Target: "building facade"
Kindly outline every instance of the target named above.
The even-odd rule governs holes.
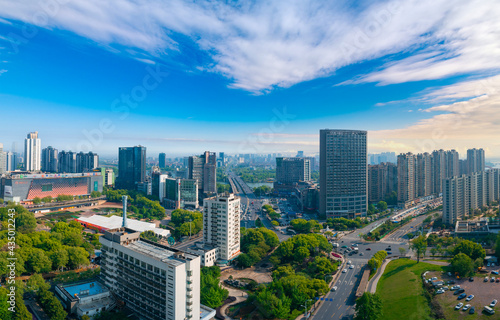
[[[414,154],[410,153],[400,154],[398,157],[398,203],[402,206],[406,207],[414,201],[416,197],[415,164],[416,158]]]
[[[166,154],[164,153],[159,153],[159,167],[161,168],[165,168],[166,166]]]
[[[481,172],[485,170],[485,153],[483,149],[478,149],[474,148],[472,149],[468,149],[467,152],[467,158],[468,174],[471,174],[477,172]]]
[[[190,156],[188,160],[188,175],[189,179],[194,179],[198,180],[198,186],[201,192],[206,194],[215,193],[217,192],[216,181],[216,176],[217,160],[216,153],[207,151],[206,151],[200,156]]]
[[[203,206],[203,236],[204,244],[213,247],[219,248],[219,263],[226,264],[237,257],[240,253],[240,199],[232,194],[227,193],[204,199]]]
[[[151,320],[171,320],[200,319],[200,257],[139,238],[141,233],[130,231],[124,228],[106,231],[100,239],[102,245],[101,266],[101,278],[106,286],[122,301],[142,319]]]
[[[290,158],[282,157],[276,157],[276,184],[295,184],[301,181],[311,181],[311,164],[309,158],[299,157]]]
[[[42,149],[42,160],[41,166],[42,166],[41,170],[44,172],[54,173],[58,172],[58,150],[50,146],[49,147]]]
[[[146,147],[140,146],[133,147],[119,147],[118,177],[116,179],[116,184],[117,188],[124,189],[135,190],[137,184],[146,182]]]
[[[368,196],[369,202],[377,202],[385,200],[386,197],[394,191],[398,192],[397,191],[397,165],[393,163],[388,162],[375,165],[368,165]]]
[[[59,152],[58,157],[58,172],[61,173],[75,173],[77,172],[76,153],[71,151],[67,151],[67,152],[63,150],[63,151]]]
[[[335,218],[353,218],[361,216],[366,216],[367,210],[367,132],[355,130],[334,130],[326,129],[320,131],[320,214]]]
[[[26,171],[41,171],[41,141],[38,137],[38,132],[30,132],[25,140],[24,157],[24,163]]]

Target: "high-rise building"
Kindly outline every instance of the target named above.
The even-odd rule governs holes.
[[[90,172],[97,168],[99,165],[99,159],[98,155],[92,152],[87,153],[79,152],[81,153],[76,154],[76,172]]]
[[[37,171],[41,170],[41,141],[38,137],[38,132],[30,132],[25,140],[24,159],[25,159],[24,163],[26,171]]]
[[[414,200],[416,196],[415,167],[415,155],[411,153],[404,154],[400,154],[397,159],[398,159],[398,203],[405,206],[410,203]]]
[[[14,152],[11,151],[6,153],[6,171],[16,171],[19,163],[19,155],[15,152]]]
[[[296,157],[299,158],[304,157],[304,151],[298,151]]]
[[[64,150],[58,153],[58,172],[63,173],[75,173],[77,172],[76,153],[71,151],[66,152]]]
[[[188,160],[188,169],[189,179],[194,179],[198,180],[199,188],[203,193],[217,193],[216,180],[216,166],[217,168],[216,154],[208,151],[204,151],[206,152],[200,156],[190,156]]]
[[[346,218],[354,218],[360,216],[366,216],[367,208],[367,132],[355,130],[335,130],[325,129],[320,131],[320,214],[335,218],[343,217]]]
[[[446,162],[445,153],[442,149],[440,150],[436,150],[432,152],[431,164],[432,166],[432,193],[437,195],[442,193],[442,187],[443,181],[446,177]]]
[[[225,153],[223,152],[219,152],[219,159],[221,160],[222,166],[224,166],[226,161],[225,157]]]
[[[466,159],[463,159],[459,160],[459,176],[461,176],[468,173],[468,166],[467,161]]]
[[[446,161],[445,167],[446,172],[445,176],[446,178],[458,176],[460,171],[459,162],[459,155],[457,151],[453,150],[449,150],[445,152],[445,163]]]
[[[117,188],[135,190],[137,184],[146,182],[146,147],[140,146],[136,146],[134,147],[119,147],[118,176],[116,179],[116,184]]]
[[[164,186],[162,191],[163,197],[163,203],[165,207],[169,209],[190,208],[198,209],[198,180],[194,179],[181,179],[167,178],[164,182]]]
[[[6,172],[7,171],[7,153],[3,151],[3,145],[4,144],[0,143],[0,175]]]
[[[385,200],[386,196],[397,190],[397,165],[393,163],[388,162],[375,165],[368,165],[368,200],[371,202],[377,202]]]
[[[58,171],[58,150],[50,146],[49,147],[42,149],[42,157],[41,170],[45,172],[47,172],[54,173]]]
[[[416,163],[415,167],[416,173],[415,178],[416,176],[416,195],[419,197],[423,197],[428,196],[432,194],[432,166],[431,155],[428,153],[425,153],[416,155]]]
[[[309,158],[298,157],[292,158],[276,157],[276,183],[281,184],[295,184],[301,181],[311,181],[311,167]]]
[[[159,167],[161,168],[165,168],[166,166],[166,154],[164,153],[159,153]]]
[[[472,149],[468,149],[467,151],[467,155],[468,173],[470,174],[476,172],[481,172],[485,170],[485,154],[483,149],[478,149],[474,148]]]
[[[114,295],[122,301],[143,320],[169,320],[200,319],[200,257],[140,238],[140,232],[134,232],[126,227],[107,231],[99,238],[102,245],[101,266],[101,278]]]
[[[226,264],[237,257],[240,253],[240,198],[236,197],[232,194],[219,194],[213,197],[204,199],[203,204],[203,236],[204,244],[213,247],[219,248],[219,263]]]

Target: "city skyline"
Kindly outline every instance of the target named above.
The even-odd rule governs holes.
[[[462,156],[467,148],[483,148],[488,158],[500,158],[499,142],[494,138],[500,134],[498,107],[499,62],[494,53],[500,47],[494,32],[499,29],[498,7],[487,1],[476,4],[460,1],[453,3],[439,1],[411,3],[387,1],[326,4],[303,2],[284,5],[279,2],[238,5],[190,4],[174,1],[169,8],[158,3],[120,1],[120,5],[74,2],[44,8],[17,1],[0,7],[0,101],[4,118],[19,119],[19,111],[33,116],[22,120],[1,123],[0,135],[5,151],[15,141],[19,147],[26,132],[38,131],[42,141],[61,150],[92,151],[105,156],[117,155],[117,148],[123,145],[145,145],[151,153],[196,154],[204,150],[223,151],[227,153],[319,152],[318,131],[323,128],[368,130],[368,152],[431,152],[436,149],[456,149]],[[129,12],[139,12],[145,19],[133,19]]]

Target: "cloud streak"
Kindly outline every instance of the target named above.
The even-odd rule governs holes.
[[[36,4],[29,0],[8,1],[0,0],[0,15],[4,18],[34,24],[44,28],[67,30],[108,48],[136,56],[145,61],[164,59],[168,56],[182,55],[185,43],[179,39],[179,35],[186,37],[212,59],[209,64],[193,67],[224,75],[230,80],[230,87],[256,92],[265,92],[277,87],[288,87],[301,82],[331,75],[341,67],[394,54],[401,54],[405,57],[386,64],[377,70],[344,83],[376,82],[386,84],[441,78],[459,74],[499,70],[500,66],[499,53],[500,7],[493,1],[447,1],[443,0],[359,2],[353,5],[347,1],[324,2],[306,1],[276,1],[249,3],[194,2],[178,1],[79,0],[71,1],[53,0]],[[34,19],[45,14],[47,19]],[[10,23],[2,18],[1,23]],[[47,3],[56,4],[51,7]]]

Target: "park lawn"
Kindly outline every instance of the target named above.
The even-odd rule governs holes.
[[[427,271],[445,271],[444,267],[423,262],[417,263],[416,261],[408,259],[398,259],[390,262],[387,266],[377,285],[377,292],[381,297],[383,305],[383,320],[390,320],[392,319],[397,320],[403,319],[408,320],[421,320],[432,319],[430,315],[431,311],[428,303],[423,294],[423,291],[421,274]]]

